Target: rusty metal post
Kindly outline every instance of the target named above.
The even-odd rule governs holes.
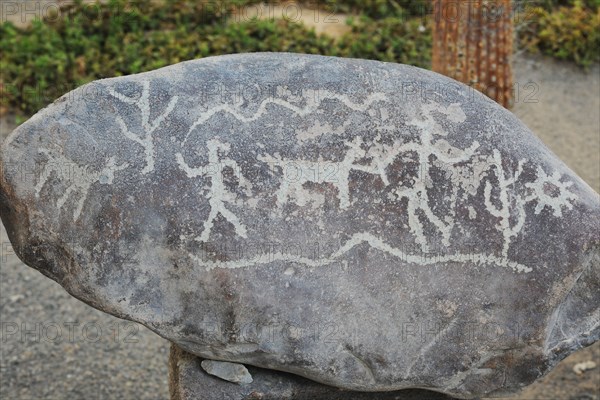
[[[433,70],[467,84],[480,91],[508,109],[512,105],[513,99],[512,92],[513,80],[511,62],[513,39],[512,9],[510,0],[434,0],[433,15],[433,43],[432,66]]]

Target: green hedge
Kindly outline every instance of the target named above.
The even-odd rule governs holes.
[[[254,2],[245,0],[232,1],[217,9],[201,2],[171,1],[161,4],[145,0],[136,3],[134,8],[129,7],[127,0],[114,0],[107,4],[91,6],[77,3],[62,10],[62,18],[49,18],[43,22],[38,21],[25,30],[18,29],[9,23],[0,24],[0,83],[3,93],[0,105],[4,111],[12,110],[23,116],[31,115],[60,95],[80,85],[99,78],[124,75],[147,71],[186,60],[221,54],[262,51],[282,51],[376,59],[428,66],[430,42],[430,33],[420,31],[415,23],[396,16],[379,20],[363,19],[353,24],[352,32],[338,42],[326,36],[318,36],[303,25],[283,20],[254,20],[237,23],[228,21],[233,6]]]
[[[384,18],[392,16],[399,17],[420,17],[424,16],[431,11],[432,0],[328,0],[314,1],[306,0],[307,4],[319,5],[321,8],[338,13],[355,14],[364,15],[373,18]]]
[[[521,45],[532,52],[540,52],[559,59],[574,61],[579,65],[588,68],[592,63],[600,61],[600,0],[589,0],[585,2],[577,0],[570,1],[560,1],[565,4],[556,8],[540,7],[535,8],[530,15],[530,20],[526,30],[521,35]]]
[[[331,11],[355,14],[349,21],[352,31],[336,41],[326,36],[318,36],[303,25],[284,20],[268,20],[232,22],[232,13],[235,9],[260,0],[194,1],[185,0],[151,1],[112,0],[105,4],[85,5],[80,2],[63,7],[60,17],[50,15],[43,22],[37,21],[25,29],[19,29],[8,22],[0,24],[0,115],[10,111],[24,117],[31,115],[62,94],[95,79],[143,72],[182,61],[214,55],[258,51],[286,51],[392,61],[429,68],[431,56],[431,26],[423,16],[429,12],[430,0],[302,0],[309,5],[317,5]],[[520,42],[529,49],[572,60],[585,67],[598,59],[600,0],[542,0],[527,25]]]
[[[352,28],[351,33],[343,37],[338,44],[339,56],[370,59],[408,64],[425,68],[429,68],[431,63],[431,29],[429,24],[422,25],[421,19],[410,19],[405,21],[399,18],[391,17],[378,20],[362,17],[358,23],[351,22]]]

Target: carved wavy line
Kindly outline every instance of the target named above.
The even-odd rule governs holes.
[[[240,121],[245,122],[251,122],[256,120],[266,113],[268,104],[275,104],[288,109],[300,116],[305,116],[315,111],[325,99],[334,99],[340,101],[349,108],[356,111],[364,111],[374,102],[380,100],[386,100],[386,97],[381,93],[372,94],[366,99],[364,103],[354,103],[346,96],[327,91],[320,91],[318,100],[314,103],[309,104],[305,107],[299,107],[287,101],[280,99],[267,99],[263,101],[252,115],[247,116],[237,111],[229,105],[221,105],[208,110],[199,117],[190,127],[184,139],[183,144],[185,144],[191,133],[196,127],[208,121],[214,115],[220,112],[226,112],[230,114]]]
[[[458,253],[447,255],[440,255],[429,257],[425,254],[419,255],[406,253],[399,249],[393,247],[374,236],[368,233],[357,233],[330,257],[321,259],[312,259],[284,253],[270,254],[268,259],[257,257],[257,259],[245,259],[225,261],[210,261],[202,260],[196,256],[192,255],[193,259],[209,271],[215,268],[236,269],[271,263],[277,261],[285,261],[298,263],[310,267],[323,267],[333,263],[356,246],[366,242],[372,247],[409,263],[423,266],[451,262],[471,262],[481,265],[495,265],[506,268],[518,273],[530,273],[533,269],[503,257],[499,257],[492,254],[475,253],[471,254]]]

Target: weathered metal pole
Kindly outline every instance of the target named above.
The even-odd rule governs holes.
[[[434,0],[433,15],[434,19],[433,40],[432,69],[435,71],[465,83],[482,92],[508,109],[512,104],[512,90],[513,82],[511,62],[513,39],[512,9],[510,0]]]

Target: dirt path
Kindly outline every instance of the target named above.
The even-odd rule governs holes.
[[[519,93],[513,111],[531,130],[571,168],[583,178],[596,192],[600,192],[600,66],[594,65],[587,74],[571,63],[557,61],[544,57],[520,56],[515,58],[514,69],[516,81],[515,92]]]

